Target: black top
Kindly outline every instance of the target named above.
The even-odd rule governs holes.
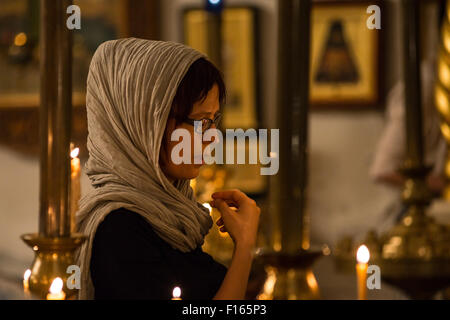
[[[217,262],[208,254],[202,251],[201,247],[186,253],[174,249],[157,235],[150,224],[140,214],[121,208],[110,213],[99,226],[94,239],[90,267],[91,275],[95,290],[95,299],[171,299],[173,288],[177,286],[181,287],[181,299],[212,299],[220,287],[227,270],[225,266]]]

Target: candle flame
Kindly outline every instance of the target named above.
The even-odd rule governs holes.
[[[212,208],[210,204],[208,203],[203,203],[204,208],[205,206],[209,211],[211,215],[212,209]]]
[[[24,280],[27,281],[28,281],[31,275],[31,270],[29,269],[27,269],[24,274]]]
[[[63,287],[63,280],[59,277],[58,277],[53,280],[53,281],[50,288],[50,293],[55,294],[57,294],[61,292]]]
[[[173,298],[180,298],[181,294],[181,289],[179,287],[175,287],[173,290]]]
[[[78,156],[79,152],[79,148],[77,147],[78,148],[74,148],[71,152],[70,154],[71,158],[76,158]]]
[[[358,248],[357,253],[357,259],[358,263],[366,263],[369,261],[370,257],[370,253],[367,247],[368,246],[362,245]]]

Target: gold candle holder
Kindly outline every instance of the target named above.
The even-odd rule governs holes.
[[[262,289],[256,298],[259,300],[315,300],[320,299],[320,294],[317,282],[312,270],[312,266],[316,259],[322,255],[322,251],[314,251],[309,250],[294,254],[259,251],[257,259],[261,259],[265,264],[266,278]]]
[[[21,237],[24,242],[34,250],[35,256],[31,268],[31,274],[28,280],[29,290],[35,298],[46,299],[48,293],[53,280],[58,276],[63,280],[64,286],[63,290],[67,299],[74,297],[77,293],[77,289],[69,289],[66,285],[68,277],[72,274],[67,273],[67,267],[74,264],[74,255],[75,251],[82,243],[87,238],[80,234],[73,234],[69,237],[47,237],[37,234],[26,234]]]

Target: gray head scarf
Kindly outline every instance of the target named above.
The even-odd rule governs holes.
[[[159,163],[159,153],[170,109],[179,84],[193,62],[205,56],[193,49],[177,43],[128,38],[105,42],[98,47],[91,61],[87,83],[87,92],[86,101],[89,133],[87,143],[89,155],[85,170],[90,179],[94,189],[80,200],[80,208],[77,214],[77,223],[78,231],[89,237],[76,254],[77,263],[81,268],[81,288],[79,292],[79,299],[91,299],[95,296],[89,270],[92,246],[97,227],[110,212],[119,208],[125,208],[140,214],[150,223],[157,234],[174,248],[184,252],[190,251],[203,244],[204,237],[212,225],[212,220],[207,209],[197,202],[188,180],[178,180],[174,184],[170,183],[161,170]]]

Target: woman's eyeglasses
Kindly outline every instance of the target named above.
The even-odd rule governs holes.
[[[210,129],[213,123],[214,123],[216,129],[219,125],[222,117],[222,113],[217,113],[214,118],[214,119],[205,118],[201,119],[193,119],[187,118],[182,121],[184,122],[193,126],[194,126],[194,130],[196,133],[203,134],[206,130]],[[201,127],[200,125],[195,123],[196,122],[201,122]]]

